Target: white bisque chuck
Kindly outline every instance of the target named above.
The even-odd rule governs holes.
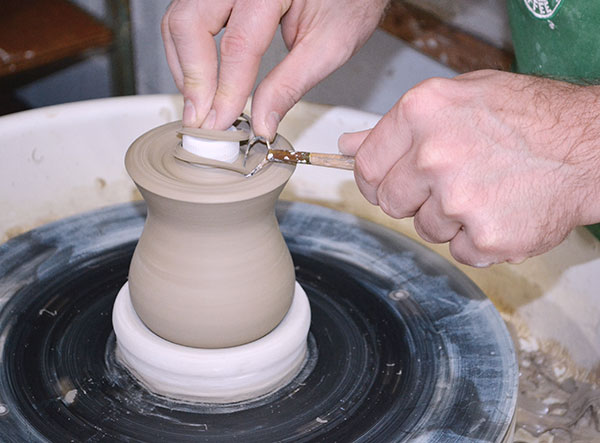
[[[183,149],[198,156],[230,163],[235,162],[239,156],[239,142],[233,141],[207,139],[184,134],[182,137],[182,145]],[[235,129],[231,128],[230,131]]]

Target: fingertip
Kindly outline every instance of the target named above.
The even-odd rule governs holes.
[[[338,147],[341,153],[348,155],[355,155],[359,148],[367,137],[371,130],[366,130],[355,132],[349,132],[341,134],[338,140]]]
[[[253,129],[256,135],[264,137],[272,141],[277,132],[278,126],[282,119],[295,103],[294,101],[290,103],[281,101],[276,95],[269,93],[273,88],[268,81],[263,80],[256,89],[252,101],[252,113]]]
[[[338,139],[338,148],[341,153],[347,155],[353,155],[356,151],[351,143],[351,134],[349,133],[342,133]]]

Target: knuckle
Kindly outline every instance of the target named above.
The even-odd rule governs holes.
[[[419,90],[426,97],[430,97],[438,95],[442,93],[446,89],[448,80],[443,78],[437,77],[433,77],[425,80],[418,84],[415,88]]]
[[[174,38],[180,37],[184,37],[190,32],[190,28],[193,24],[191,19],[189,15],[180,13],[176,8],[169,15],[164,17],[161,23],[161,27],[165,30],[169,30]]]
[[[182,65],[183,80],[183,84],[184,94],[191,93],[206,86],[206,82],[202,75],[200,71],[192,67]]]
[[[439,199],[440,209],[445,216],[452,218],[464,218],[484,210],[486,200],[486,196],[482,191],[477,183],[472,181],[469,177],[463,177],[459,174],[453,178],[447,178],[438,184],[442,185],[437,188],[440,190]]]
[[[398,105],[400,111],[408,121],[412,121],[417,118],[420,114],[421,110],[420,104],[421,100],[421,93],[416,87],[406,92],[399,100]]]
[[[457,200],[450,198],[442,198],[440,201],[440,206],[442,214],[447,217],[452,218],[461,218],[462,215],[464,215],[466,205]]]
[[[471,240],[476,250],[482,253],[491,253],[498,252],[501,246],[501,236],[497,230],[492,227],[488,225],[483,225],[477,229],[476,233],[472,235]]]
[[[457,192],[452,189],[448,189],[447,192],[443,193],[440,199],[440,207],[443,214],[448,217],[455,218],[461,217],[466,211],[469,206],[470,199],[465,192]]]
[[[441,78],[430,78],[420,83],[405,93],[400,100],[400,105],[404,114],[408,120],[421,117],[426,117],[443,105],[445,93],[448,89],[452,80]]]
[[[221,56],[233,59],[243,59],[249,53],[250,47],[248,37],[242,33],[233,29],[227,29],[227,31],[223,34],[220,45],[221,52]]]
[[[429,142],[425,142],[420,145],[416,155],[416,167],[420,170],[426,172],[436,171],[442,168],[448,160],[448,156],[441,144],[434,141]]]
[[[479,69],[481,70],[472,71],[461,74],[455,77],[456,80],[474,80],[486,77],[493,75],[498,72],[498,71],[490,69]]]

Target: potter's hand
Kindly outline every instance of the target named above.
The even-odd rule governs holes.
[[[255,82],[261,58],[267,49],[281,21],[283,39],[290,52],[267,76],[256,90],[253,101],[253,123],[256,134],[272,138],[280,120],[293,105],[311,88],[345,62],[367,39],[378,24],[387,0],[203,0],[173,0],[162,21],[162,33],[168,62],[178,88],[185,95],[183,125],[226,130],[240,114]],[[218,73],[217,51],[213,37],[227,24],[221,43],[221,59]]]
[[[480,71],[459,76],[455,79],[430,79],[418,85],[403,96],[372,130],[341,136],[339,149],[346,154],[356,154],[355,178],[361,191],[367,199],[392,217],[401,218],[414,215],[415,228],[422,238],[435,244],[449,241],[451,254],[460,262],[476,266],[485,266],[502,261],[517,262],[546,251],[560,243],[573,227],[600,221],[600,88],[595,86],[583,87],[550,80],[493,71]]]

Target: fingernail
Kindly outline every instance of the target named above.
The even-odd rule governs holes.
[[[215,125],[216,119],[216,111],[215,109],[211,109],[207,115],[201,126],[201,128],[206,129],[213,129]]]
[[[269,136],[272,137],[276,134],[278,125],[279,124],[281,119],[280,115],[277,112],[273,111],[268,114],[268,115],[265,121],[265,125],[267,129],[269,132]]]
[[[183,126],[191,126],[195,125],[196,121],[196,111],[193,103],[187,98],[184,103],[183,116]]]

